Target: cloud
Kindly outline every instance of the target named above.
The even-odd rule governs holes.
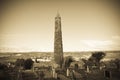
[[[82,40],[82,43],[86,45],[86,49],[89,50],[120,50],[120,44],[119,46],[118,42],[116,42],[113,40]]]
[[[120,35],[114,35],[116,36],[112,36],[112,39],[116,40],[120,40]]]
[[[118,35],[116,36],[112,36],[112,39],[108,40],[82,40],[81,42],[86,45],[87,49],[90,50],[120,50],[120,36]]]
[[[114,44],[113,43],[113,41],[109,40],[103,40],[105,41],[99,40],[82,40],[82,42],[90,47],[95,47],[106,46]]]

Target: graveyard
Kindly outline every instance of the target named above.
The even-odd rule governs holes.
[[[115,58],[109,61],[102,61],[105,57],[102,59],[100,60],[103,62],[99,63],[102,65],[90,65],[93,64],[97,64],[89,61],[88,62],[86,67],[85,63],[80,60],[78,61],[77,62],[75,58],[73,58],[74,56],[69,57],[68,53],[66,56],[65,54],[64,60],[67,60],[61,69],[58,65],[58,67],[56,67],[53,65],[54,61],[52,58],[50,62],[43,62],[33,61],[33,67],[32,65],[31,69],[24,69],[24,67],[23,66],[19,66],[18,63],[16,64],[18,57],[14,58],[14,60],[10,60],[11,58],[15,57],[15,55],[8,57],[9,60],[6,60],[6,58],[2,57],[1,60],[4,62],[1,62],[0,67],[0,79],[3,80],[35,80],[41,80],[41,75],[43,79],[44,80],[119,80],[120,78],[120,68],[119,66],[120,60]],[[115,55],[119,56],[119,54],[118,52],[114,54]],[[71,59],[75,59],[72,62],[69,60]],[[26,58],[19,58],[22,59],[26,60]],[[25,54],[27,56],[30,54],[28,52],[27,55]],[[76,55],[81,59],[78,55],[77,53]],[[31,58],[31,56],[27,57],[29,58]],[[74,53],[69,53],[72,54],[76,54]],[[71,62],[70,65],[68,62]],[[79,55],[81,55],[80,52]],[[111,56],[115,57],[113,55]],[[81,57],[83,58],[82,55]],[[108,52],[107,54],[109,54]],[[3,60],[5,59],[5,61]],[[84,62],[84,59],[83,60]],[[8,63],[10,64],[7,64]]]

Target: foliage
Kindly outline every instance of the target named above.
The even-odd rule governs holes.
[[[24,68],[27,69],[31,69],[33,65],[33,63],[32,59],[28,58],[30,59],[26,59],[24,63]]]
[[[65,69],[66,68],[70,67],[71,62],[75,61],[74,60],[72,56],[67,56],[65,59],[64,64]]]
[[[106,54],[103,52],[94,52],[94,54],[93,52],[91,56],[87,61],[86,59],[82,59],[82,60],[85,64],[84,65],[86,69],[88,65],[90,67],[95,66],[99,66],[100,65],[100,61],[104,58]]]
[[[17,59],[15,63],[15,66],[20,67],[20,66],[23,67],[24,65],[25,60],[23,59]]]
[[[7,65],[3,64],[0,63],[0,70],[4,70],[7,69]]]
[[[78,64],[75,64],[74,69],[76,71],[78,71]]]
[[[103,59],[104,58],[106,54],[103,52],[94,52],[93,54],[92,52],[91,58],[90,56],[89,61],[96,62],[98,62],[99,63],[101,59]]]
[[[82,60],[84,63],[85,70],[87,67],[88,66],[92,66],[93,64],[93,62],[85,59],[82,59]]]
[[[39,79],[42,80],[43,80],[45,75],[43,71],[40,71],[39,74]]]
[[[114,62],[117,67],[118,71],[120,68],[120,60],[119,59],[115,59]]]

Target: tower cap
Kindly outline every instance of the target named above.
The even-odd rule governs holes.
[[[60,17],[60,15],[58,11],[57,10],[57,14],[56,17]]]

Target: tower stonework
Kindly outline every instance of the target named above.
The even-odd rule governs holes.
[[[61,67],[62,67],[63,59],[63,50],[62,37],[61,24],[61,18],[58,12],[57,15],[55,18],[55,29],[54,42],[54,59],[56,63],[57,64]]]

